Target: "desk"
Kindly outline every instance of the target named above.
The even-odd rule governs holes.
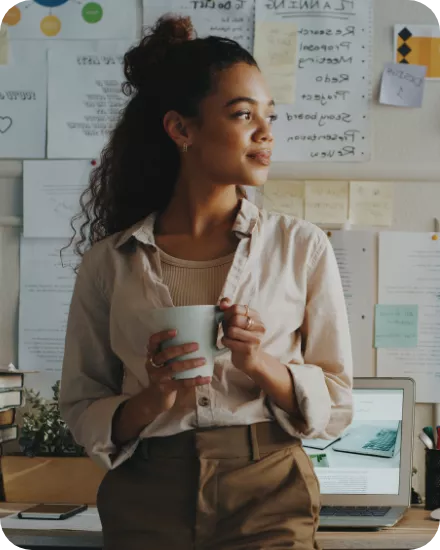
[[[355,531],[323,531],[318,533],[317,539],[323,550],[413,550],[421,548],[430,542],[434,537],[438,529],[438,523],[429,518],[429,512],[420,507],[414,507],[407,514],[395,527],[375,532],[367,531],[363,532]],[[5,530],[5,534],[12,543],[19,547],[27,549],[44,550],[72,549],[91,550],[101,549],[101,533],[62,531],[51,531]],[[0,503],[0,517],[18,512],[26,506],[16,504]]]

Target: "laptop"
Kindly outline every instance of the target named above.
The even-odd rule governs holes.
[[[303,447],[311,460],[320,483],[322,504],[319,529],[379,529],[395,525],[410,506],[415,398],[415,382],[408,378],[355,378],[353,391],[354,415],[351,425],[335,440],[303,439]]]
[[[397,420],[387,427],[373,422],[368,425],[363,425],[356,429],[351,430],[332,447],[334,451],[373,456],[391,458],[400,452],[401,430],[401,420]]]

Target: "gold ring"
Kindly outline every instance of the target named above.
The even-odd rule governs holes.
[[[249,317],[249,306],[247,305],[243,306],[245,307],[245,316]]]
[[[247,324],[245,328],[245,330],[250,330],[254,323],[254,320],[249,316],[247,316]]]
[[[163,367],[163,364],[156,364],[154,361],[152,356],[150,355],[148,355],[148,360],[149,362],[152,367],[157,369]]]

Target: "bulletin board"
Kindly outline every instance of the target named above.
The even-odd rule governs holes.
[[[440,185],[431,182],[440,181],[440,125],[436,116],[440,111],[440,82],[430,81],[426,83],[423,106],[419,109],[406,109],[380,105],[377,100],[380,81],[385,63],[392,61],[394,54],[394,27],[398,24],[427,25],[436,23],[435,15],[423,4],[410,0],[373,0],[373,23],[368,12],[360,14],[373,29],[371,94],[368,117],[371,137],[371,162],[338,162],[334,159],[330,162],[273,162],[270,179],[303,180],[338,180],[395,181],[394,220],[390,229],[425,231],[433,230],[433,219],[440,216],[435,206],[440,203]],[[150,25],[161,11],[161,3],[154,0],[130,0],[120,27],[116,32],[100,13],[94,31],[86,25],[89,12],[77,18],[77,27],[61,25],[59,39],[74,36],[82,40],[83,55],[78,55],[73,41],[60,40],[56,51],[49,51],[48,66],[53,72],[67,60],[77,62],[76,71],[69,73],[71,78],[85,83],[84,96],[77,92],[77,98],[67,96],[74,87],[67,77],[53,84],[49,78],[49,102],[51,106],[63,99],[69,97],[69,116],[74,107],[74,99],[82,103],[90,89],[86,87],[90,67],[100,63],[103,68],[96,92],[106,89],[109,94],[115,95],[120,55],[140,33],[142,21]],[[11,299],[10,289],[17,290],[17,276],[18,256],[9,258],[13,251],[17,251],[23,207],[46,200],[43,189],[46,179],[57,179],[75,192],[86,185],[91,166],[88,161],[72,161],[72,167],[66,166],[65,159],[52,163],[52,170],[58,170],[58,176],[46,174],[37,162],[28,168],[35,176],[32,186],[33,192],[23,190],[23,163],[19,160],[0,160],[0,217],[7,227],[2,230],[0,267],[1,285],[0,296],[1,350],[5,357],[0,357],[3,362],[17,360],[16,315],[16,300]],[[81,145],[87,141],[79,135],[64,134],[55,126],[60,123],[60,117],[49,117],[47,143],[40,141],[38,148],[47,145],[48,157],[64,159],[71,143],[74,153],[70,158],[83,159],[89,149]],[[26,26],[39,17],[50,17],[30,2],[23,2],[18,7],[24,13],[20,23],[11,27],[11,40],[30,36],[37,41],[33,53],[32,65],[38,66],[38,59],[44,55],[44,47],[51,36],[34,36]],[[241,10],[240,14],[233,12],[231,22],[241,14],[243,20],[236,38],[246,46],[252,45],[249,23],[252,13]],[[188,2],[188,13],[205,33],[215,32],[215,21],[201,18],[202,11],[197,11],[198,2]],[[48,238],[50,234],[39,221],[37,215],[32,220],[27,217],[29,236]],[[72,15],[69,10],[79,10],[68,2],[59,6],[59,21]],[[105,40],[92,43],[93,31],[96,38],[117,37],[112,42],[115,54],[111,56]],[[60,233],[56,236],[66,238],[71,230],[68,225],[64,226],[61,218],[51,222],[59,225]],[[23,55],[25,44],[15,43],[12,49],[13,62]],[[115,0],[103,0],[104,11],[111,14],[115,9]],[[365,363],[357,374],[375,374],[375,366],[372,360],[371,369]],[[97,151],[103,136],[87,136],[88,141],[96,140]],[[115,113],[121,106],[121,98],[113,98]],[[185,5],[184,0],[173,0],[175,6]],[[77,195],[63,199],[63,207]],[[137,21],[134,28],[129,25],[130,18]],[[237,9],[245,5],[241,1],[234,4]],[[42,117],[42,109],[37,109],[35,116]],[[366,47],[361,39],[357,47]],[[31,151],[36,150],[33,144],[28,144]],[[225,20],[222,31],[230,24]],[[421,190],[414,190],[418,181]],[[298,4],[286,2],[286,7]],[[333,3],[333,7],[338,9],[339,4]],[[59,113],[64,109],[58,104]],[[340,27],[348,24],[339,22]],[[148,6],[150,11],[145,15]]]
[[[412,0],[374,0],[374,14],[373,71],[370,125],[372,157],[370,162],[279,162],[272,164],[271,179],[318,180],[342,180],[391,181],[395,183],[394,218],[390,231],[434,231],[434,218],[440,218],[440,82],[427,82],[423,107],[419,109],[404,109],[380,105],[377,101],[380,80],[385,63],[393,61],[394,25],[404,23],[437,25],[436,16],[424,5]],[[19,247],[23,209],[23,163],[19,160],[0,160],[0,359],[1,363],[18,362]],[[416,419],[416,428],[432,422],[432,406],[419,404]],[[421,472],[423,468],[423,454],[416,461]],[[371,365],[371,375],[376,374],[374,361]],[[138,0],[137,8],[140,14],[142,1]]]

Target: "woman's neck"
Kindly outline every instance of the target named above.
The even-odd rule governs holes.
[[[196,186],[179,180],[176,186],[174,194],[169,204],[159,217],[156,232],[160,235],[187,235],[188,237],[199,238],[213,234],[230,232],[237,216],[240,202],[236,187],[232,185],[222,187],[218,186]]]

